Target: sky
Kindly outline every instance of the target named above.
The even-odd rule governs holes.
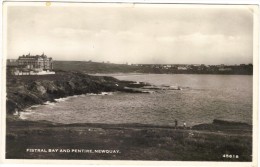
[[[78,6],[60,6],[56,5],[46,6],[9,6],[7,9],[7,58],[15,59],[24,54],[40,54],[44,53],[55,60],[68,60],[87,61],[119,63],[150,64],[242,64],[252,63],[253,59],[253,14],[252,9],[247,6],[231,6],[227,7],[214,5],[168,5],[170,4],[159,5],[86,5]]]

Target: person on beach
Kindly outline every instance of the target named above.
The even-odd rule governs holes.
[[[178,125],[178,122],[175,118],[175,129],[176,129]]]
[[[186,129],[186,122],[183,123],[183,128]]]

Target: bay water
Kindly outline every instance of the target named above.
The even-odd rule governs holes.
[[[181,90],[157,90],[150,93],[125,93],[119,92],[96,94],[88,94],[58,99],[56,103],[50,103],[48,102],[44,105],[32,106],[20,115],[22,119],[35,120],[45,120],[60,123],[99,123],[112,124],[135,123],[170,126],[174,125],[175,118],[181,126],[185,121],[187,126],[191,126],[204,123],[210,123],[215,119],[243,122],[252,124],[253,77],[246,75],[211,75],[167,74],[111,74],[109,75],[121,80],[127,80],[141,82],[147,82],[153,85],[162,86],[178,86],[182,88]]]

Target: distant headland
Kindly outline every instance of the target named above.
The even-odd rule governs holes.
[[[30,54],[20,56],[16,59],[7,59],[7,74],[12,75],[36,75],[55,74],[55,72],[60,70],[65,71],[75,71],[87,73],[91,74],[96,73],[143,73],[166,74],[213,74],[236,75],[253,75],[253,64],[226,65],[224,64],[217,65],[195,64],[129,64],[116,64],[108,62],[92,62],[91,60],[87,61],[62,61],[54,60],[50,57],[47,57],[44,53],[41,55],[31,55]]]
[[[84,61],[53,61],[56,70],[71,71],[77,71],[89,73],[141,73],[164,74],[207,74],[240,75],[253,75],[253,64],[226,65],[222,64],[218,65],[193,64],[130,64],[132,65],[126,64],[117,64],[100,62]]]

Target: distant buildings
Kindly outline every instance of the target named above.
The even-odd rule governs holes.
[[[225,65],[223,64],[219,65],[215,65],[195,64],[132,64],[132,66],[137,66],[141,68],[145,68],[146,72],[157,73],[163,73],[182,74],[237,74],[252,75],[253,73],[253,65],[251,64],[230,65]]]
[[[53,62],[51,56],[49,59],[44,53],[41,55],[31,56],[30,54],[21,56],[19,56],[18,61],[18,65],[22,66],[26,66],[29,69],[35,70],[36,69],[48,71],[46,70],[52,70],[53,68]]]
[[[184,66],[180,66],[176,68],[179,70],[188,70],[188,68]]]
[[[221,71],[232,71],[232,68],[228,67],[222,67],[217,70]]]
[[[52,71],[53,69],[53,61],[51,57],[48,58],[44,53],[41,55],[29,55],[31,54],[19,56],[20,57],[16,60],[10,60],[7,62],[8,72],[13,75],[39,75],[54,74],[56,73]]]

